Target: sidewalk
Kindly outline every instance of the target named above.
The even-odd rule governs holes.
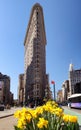
[[[0,111],[0,119],[3,118],[10,116],[12,116],[16,110],[19,110],[23,108],[21,107],[13,107],[10,109],[5,109],[4,111]]]

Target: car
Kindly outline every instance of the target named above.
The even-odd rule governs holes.
[[[4,111],[5,106],[3,105],[5,104],[0,104],[0,111]]]

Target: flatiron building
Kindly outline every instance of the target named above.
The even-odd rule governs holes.
[[[47,78],[46,69],[46,36],[44,22],[43,10],[41,6],[38,3],[34,5],[32,9],[28,25],[24,42],[25,51],[24,58],[24,101],[25,103],[32,102],[38,104],[42,103],[42,102],[49,90],[49,82],[46,80],[49,80],[49,78]]]

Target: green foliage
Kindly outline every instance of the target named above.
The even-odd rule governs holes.
[[[18,126],[14,126],[15,130],[21,130],[23,129],[16,127]]]

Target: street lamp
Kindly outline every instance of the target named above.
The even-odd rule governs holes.
[[[29,94],[28,96],[28,107],[29,105]]]
[[[47,99],[47,93],[48,95],[47,89],[46,87],[45,92],[45,96]]]
[[[51,81],[51,84],[53,84],[53,88],[54,96],[54,100],[56,100],[55,97],[55,82],[53,81]]]

